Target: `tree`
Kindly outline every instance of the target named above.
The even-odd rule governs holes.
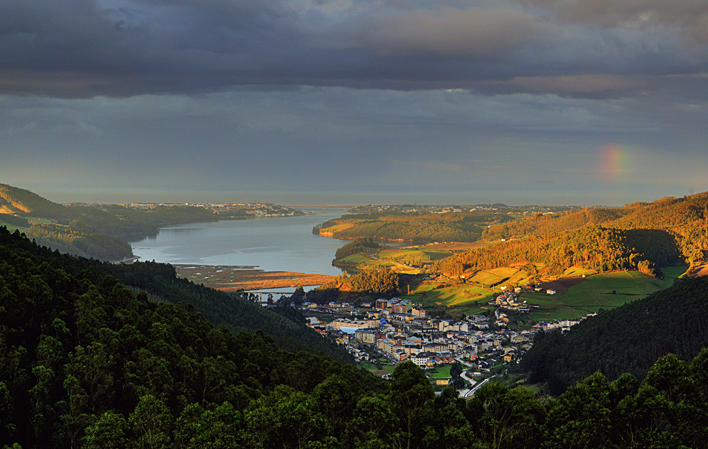
[[[138,404],[133,412],[129,417],[129,422],[133,432],[137,439],[137,447],[140,449],[154,449],[169,448],[171,439],[173,419],[167,407],[163,401],[152,395],[146,395],[141,397]]]
[[[394,412],[398,418],[398,428],[394,435],[399,444],[407,448],[417,447],[422,441],[429,423],[427,403],[434,398],[434,391],[424,372],[410,360],[397,365],[393,373],[390,397]]]
[[[105,412],[97,419],[95,423],[85,428],[85,435],[83,438],[83,449],[124,449],[127,445],[127,439],[126,435],[128,428],[128,424],[122,415],[111,410]]]
[[[610,387],[605,376],[598,372],[590,376],[583,381],[568,389],[558,400],[553,402],[548,413],[548,425],[549,433],[547,441],[547,448],[611,448],[610,434],[611,428]]]

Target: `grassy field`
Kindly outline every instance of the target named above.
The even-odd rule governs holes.
[[[529,282],[530,276],[525,272],[516,267],[503,267],[494,269],[479,271],[467,281],[475,283],[484,288],[488,288],[493,286],[511,284],[520,284],[522,285]]]
[[[433,378],[447,378],[451,377],[450,372],[452,365],[443,365],[441,366],[437,366],[432,369],[426,369],[425,372],[426,375]]]
[[[381,376],[385,374],[392,374],[395,368],[394,366],[390,365],[382,365],[383,369],[379,370],[376,364],[367,362],[361,362],[361,366],[365,369],[369,371],[373,374],[377,376]]]
[[[473,301],[483,300],[488,301],[492,294],[489,290],[473,285],[462,284],[440,288],[434,283],[425,283],[418,286],[415,290],[411,290],[411,294],[403,298],[411,298],[429,305],[443,305],[448,306],[464,304]]]
[[[657,279],[638,272],[620,272],[600,274],[589,276],[582,282],[569,288],[567,292],[554,295],[548,295],[542,292],[535,293],[524,293],[521,298],[531,304],[536,304],[541,307],[531,313],[530,319],[534,321],[576,318],[589,313],[595,313],[600,309],[612,309],[634,300],[643,298],[656,291],[666,288],[672,284],[675,279],[685,271],[687,267],[669,267],[662,270],[665,275],[664,279]]]
[[[664,279],[657,279],[638,272],[620,272],[599,274],[575,267],[566,271],[565,276],[573,279],[567,279],[567,288],[557,289],[558,293],[554,295],[548,295],[544,292],[528,292],[521,295],[520,300],[541,306],[530,314],[530,321],[550,320],[581,317],[589,313],[595,313],[600,309],[611,309],[670,286],[686,270],[686,266],[662,268]],[[452,307],[467,313],[480,313],[489,308],[488,302],[494,299],[500,292],[499,284],[494,289],[488,287],[503,281],[501,285],[510,284],[525,284],[528,280],[528,276],[525,272],[514,267],[504,267],[477,273],[465,283],[455,283],[451,280],[443,281],[428,281],[411,285],[410,295],[403,295],[404,298],[430,306]],[[556,283],[564,284],[562,279]]]
[[[580,267],[573,266],[575,267],[568,268],[564,273],[564,276],[568,277],[572,277],[589,276],[595,274],[597,272]]]
[[[353,223],[341,223],[337,224],[333,225],[335,226],[328,227],[320,230],[320,235],[324,234],[322,233],[329,234],[334,233],[346,230],[351,228],[355,226]]]
[[[47,224],[56,224],[56,221],[44,218],[36,217],[22,217],[27,219],[30,224],[34,223]],[[15,231],[13,230],[18,229],[22,232],[28,229],[28,227],[20,227],[13,225],[7,223],[0,220],[0,226],[6,226],[8,230]]]
[[[524,293],[520,300],[541,306],[530,315],[531,321],[577,318],[601,309],[611,309],[665,288],[686,271],[686,267],[663,267],[664,279],[653,278],[637,272],[622,272],[599,274],[593,271],[577,267],[571,267],[564,272],[563,277],[577,279],[565,288],[559,289],[557,294],[552,296],[545,293]],[[532,281],[532,277],[523,269],[527,264],[510,266],[470,273],[468,279],[444,279],[437,281],[414,281],[410,286],[406,285],[402,290],[411,292],[401,297],[430,306],[449,307],[468,313],[480,313],[489,308],[488,302],[494,299],[500,292],[503,285],[523,285]],[[389,247],[378,250],[377,255],[358,254],[347,257],[344,261],[360,270],[372,267],[387,267],[399,273],[420,274],[420,269],[410,266],[437,261],[457,253],[494,244],[497,242],[477,242],[473,243],[441,243],[404,247]],[[535,264],[538,274],[545,278],[546,267],[542,264]]]

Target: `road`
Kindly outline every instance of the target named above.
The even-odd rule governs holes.
[[[463,397],[467,397],[471,396],[480,388],[486,383],[496,376],[490,376],[492,377],[486,379],[480,383],[481,384],[475,386],[464,395]]]

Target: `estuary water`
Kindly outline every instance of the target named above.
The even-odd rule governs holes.
[[[313,226],[331,219],[340,217],[347,212],[342,208],[315,208],[303,210],[316,212],[314,214],[296,217],[274,217],[240,220],[228,220],[216,222],[187,224],[161,228],[156,237],[150,237],[131,243],[133,253],[143,261],[152,261],[175,264],[241,266],[254,267],[267,271],[287,271],[333,275],[341,274],[341,270],[331,265],[336,250],[344,245],[345,241],[311,234]]]

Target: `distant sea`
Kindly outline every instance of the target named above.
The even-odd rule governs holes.
[[[152,261],[175,264],[241,266],[251,266],[267,271],[287,271],[333,275],[341,274],[341,270],[330,265],[336,251],[347,242],[312,234],[312,228],[316,225],[345,214],[346,210],[338,208],[313,208],[302,210],[315,212],[315,214],[296,217],[275,217],[188,224],[161,228],[156,237],[150,237],[131,243],[133,252],[142,261]]]

